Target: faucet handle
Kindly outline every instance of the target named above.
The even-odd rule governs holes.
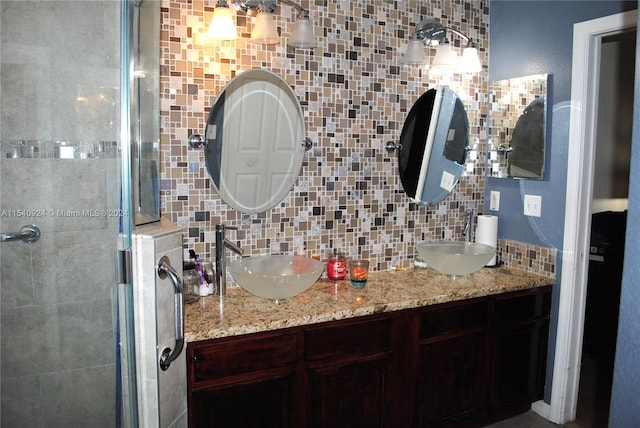
[[[223,232],[226,230],[238,230],[237,226],[226,226],[226,225],[222,223],[216,225],[216,231],[219,232]]]

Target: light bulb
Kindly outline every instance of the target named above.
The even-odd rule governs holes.
[[[234,40],[238,38],[237,31],[232,16],[230,7],[218,6],[215,9],[208,31],[208,36],[221,40]]]
[[[462,56],[460,62],[460,71],[467,73],[476,73],[482,71],[482,65],[478,56],[477,48],[471,46],[464,48]]]

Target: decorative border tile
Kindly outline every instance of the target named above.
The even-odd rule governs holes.
[[[510,267],[552,278],[556,278],[556,271],[557,249],[542,247],[510,240],[498,240],[498,259],[506,265]]]

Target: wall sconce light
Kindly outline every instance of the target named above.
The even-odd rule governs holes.
[[[288,45],[295,48],[303,48],[308,49],[317,46],[317,42],[313,30],[313,25],[309,17],[309,11],[299,8],[298,11],[298,16],[293,25],[293,29],[291,33],[291,37],[289,40]],[[294,7],[298,7],[296,4]]]
[[[208,31],[208,36],[221,40],[234,40],[238,38],[236,27],[228,4],[226,0],[218,0],[214,12]]]
[[[454,70],[458,67],[459,63],[458,57],[456,53],[452,50],[449,40],[445,38],[443,42],[442,42],[436,46],[436,54],[432,62],[432,67],[435,69],[445,71]]]
[[[433,61],[432,66],[437,69],[456,69],[462,72],[469,73],[474,73],[482,71],[482,65],[479,59],[477,49],[471,38],[460,31],[442,26],[436,19],[426,19],[417,24],[416,29],[409,42],[403,60],[404,64],[411,65],[419,65],[426,64],[427,60],[424,50],[424,45],[436,47],[436,55]],[[454,34],[462,39],[466,44],[461,58],[451,49],[451,45],[447,37],[447,32]]]
[[[263,44],[277,44],[279,41],[279,36],[273,14],[277,8],[277,2],[274,0],[234,0],[237,9],[245,13],[249,16],[255,16],[256,18],[251,35],[251,41]],[[288,0],[280,0],[280,2],[293,7],[299,13],[293,26],[291,37],[288,42],[288,45],[295,48],[314,48],[317,44],[313,30],[313,26],[309,18],[309,11],[303,8],[295,2]]]
[[[427,58],[424,49],[424,44],[423,39],[419,38],[414,35],[409,42],[405,53],[403,58],[404,64],[411,65],[422,65],[427,64]]]
[[[270,45],[278,44],[279,40],[279,36],[273,14],[274,13],[261,11],[256,16],[252,32],[250,38],[251,42]]]

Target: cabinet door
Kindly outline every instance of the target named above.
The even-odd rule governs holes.
[[[264,379],[258,378],[250,382],[231,384],[200,389],[192,392],[190,406],[190,426],[206,428],[297,428],[293,422],[293,375]]]
[[[542,397],[543,392],[548,332],[548,320],[533,322],[510,328],[497,329],[494,341],[492,368],[491,401],[492,412],[509,414],[526,410],[530,407],[530,403]]]
[[[315,428],[378,428],[389,427],[390,369],[389,358],[385,355],[374,357],[366,358],[346,363],[309,368],[309,399],[308,426]]]
[[[545,287],[497,297],[495,304],[495,331],[491,365],[490,405],[492,414],[508,416],[529,409],[532,402],[543,397],[544,382],[551,301],[551,287]]]
[[[421,346],[418,366],[419,374],[419,380],[417,389],[418,427],[452,426],[481,416],[486,405],[485,357],[486,351],[485,346],[486,342],[484,333],[448,339]]]
[[[195,389],[217,383],[223,382],[230,377],[246,375],[251,373],[277,369],[285,369],[295,364],[297,356],[297,334],[289,332],[280,334],[266,333],[209,341],[202,344],[188,345],[189,376],[191,387]]]
[[[187,349],[188,362],[189,410],[189,427],[224,428],[298,428],[299,424],[293,422],[296,417],[294,404],[296,383],[295,370],[297,358],[298,342],[297,333],[291,331],[271,333],[261,333],[188,344]]]

